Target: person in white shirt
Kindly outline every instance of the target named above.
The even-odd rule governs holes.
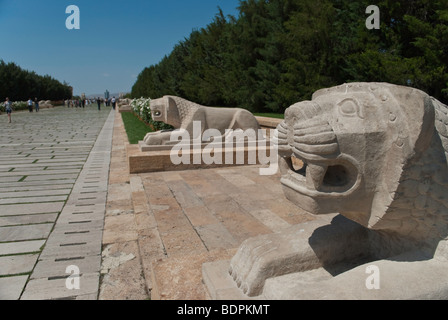
[[[33,112],[33,102],[30,97],[28,101],[27,101],[29,112]]]

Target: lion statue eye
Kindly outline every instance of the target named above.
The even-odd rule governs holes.
[[[161,112],[160,111],[156,111],[155,110],[154,115],[158,117],[161,116]]]
[[[362,111],[361,107],[359,105],[355,100],[351,99],[346,99],[344,100],[338,104],[340,113],[345,116],[353,117],[356,116],[363,118]]]

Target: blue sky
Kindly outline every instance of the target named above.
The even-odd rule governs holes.
[[[175,45],[190,35],[192,30],[207,26],[218,12],[218,6],[222,9],[225,15],[238,15],[239,0],[165,0],[161,1],[113,0],[105,1],[87,0],[0,0],[0,58],[7,62],[13,62],[23,68],[41,75],[49,75],[60,81],[65,81],[74,87],[74,94],[102,94],[106,89],[113,93],[130,91],[138,75],[145,67],[158,63],[164,56],[169,54]],[[66,20],[69,16],[65,10],[70,5],[76,5],[80,12],[80,30],[70,30],[66,29]]]

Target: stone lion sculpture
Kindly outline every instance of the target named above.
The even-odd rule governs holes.
[[[230,274],[243,293],[250,297],[261,296],[267,299],[448,299],[448,170],[447,166],[448,148],[448,107],[425,93],[416,89],[383,83],[353,83],[317,91],[311,101],[301,102],[288,108],[285,113],[285,119],[277,128],[278,147],[280,158],[281,181],[286,197],[296,205],[315,215],[330,214],[317,217],[314,221],[294,226],[280,233],[260,236],[246,240],[230,262]],[[291,164],[294,157],[303,161],[304,165],[301,169]]]
[[[41,100],[43,101],[39,101],[39,107],[42,108],[53,108],[54,106],[52,104],[50,100],[45,100],[47,101]]]
[[[222,138],[225,139],[226,131],[230,129],[234,130],[238,129],[245,130],[251,129],[256,130],[260,129],[259,124],[253,114],[246,110],[237,108],[220,108],[206,107],[178,97],[172,96],[165,96],[159,99],[152,100],[150,104],[151,114],[153,120],[163,122],[172,126],[176,129],[185,130],[189,135],[191,139],[196,139],[201,138],[204,131],[208,129],[213,129],[218,130],[222,134]],[[176,144],[177,142],[170,141],[171,131],[160,131],[147,134],[143,141],[147,145],[165,145]],[[201,122],[201,132],[193,130],[193,124],[197,121]],[[201,135],[199,137],[194,135]]]

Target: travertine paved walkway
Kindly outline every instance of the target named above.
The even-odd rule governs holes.
[[[277,232],[292,225],[313,219],[312,216],[302,211],[286,199],[281,188],[280,175],[268,176],[260,176],[258,166],[249,166],[137,174],[129,174],[126,152],[128,145],[126,135],[120,115],[116,114],[114,129],[107,204],[103,240],[103,276],[101,284],[99,299],[134,299],[201,300],[209,298],[202,282],[202,264],[205,262],[230,259],[244,240],[262,234]]]
[[[59,299],[63,298],[96,299],[98,294],[101,257],[101,245],[106,199],[114,114],[109,108],[99,111],[93,107],[73,109],[59,107],[52,109],[42,109],[39,113],[17,112],[12,115],[12,123],[8,125],[5,114],[0,115],[0,299]],[[66,269],[74,265],[77,269]],[[67,280],[70,275],[74,277]]]

